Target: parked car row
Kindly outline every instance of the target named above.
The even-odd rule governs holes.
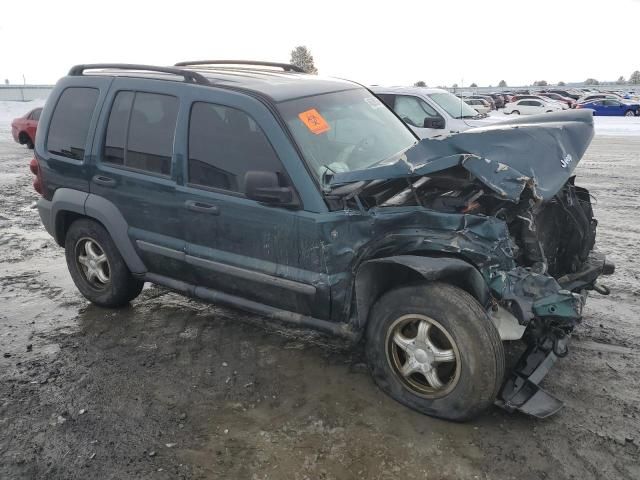
[[[564,110],[571,108],[587,108],[592,109],[594,115],[606,115],[633,116],[640,115],[640,100],[631,92],[600,91],[593,89],[547,89],[539,91],[529,90],[521,90],[505,92],[484,94],[465,92],[457,94],[466,104],[475,109],[480,115],[487,115],[490,111],[504,108],[503,113],[508,114],[520,114],[525,115],[547,113]]]

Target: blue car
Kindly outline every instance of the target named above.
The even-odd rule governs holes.
[[[586,108],[594,110],[594,115],[605,116],[640,116],[640,104],[636,103],[628,103],[613,99],[598,99],[578,104],[575,108]]]

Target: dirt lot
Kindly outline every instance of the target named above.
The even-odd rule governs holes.
[[[558,363],[543,385],[567,403],[558,415],[543,421],[492,409],[476,421],[464,424],[447,423],[414,413],[384,396],[370,380],[360,351],[350,352],[341,344],[321,336],[265,324],[260,318],[236,311],[203,304],[151,286],[129,308],[113,312],[89,305],[72,286],[61,249],[46,235],[32,206],[36,197],[28,171],[29,151],[12,142],[7,127],[1,126],[0,137],[0,479],[190,479],[201,478],[266,479],[420,478],[437,479],[640,479],[640,279],[640,137],[596,137],[579,169],[579,181],[597,197],[600,249],[610,252],[619,269],[609,282],[611,297],[592,296],[587,304],[586,315],[573,340],[570,355]]]

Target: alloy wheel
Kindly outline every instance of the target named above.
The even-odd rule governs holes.
[[[388,330],[386,345],[386,354],[390,367],[405,387],[415,394],[427,398],[437,398],[445,395],[453,389],[459,380],[461,367],[459,349],[449,332],[439,323],[428,316],[416,314],[403,315],[395,321]]]
[[[100,290],[105,288],[110,282],[110,266],[104,250],[98,242],[93,239],[84,237],[80,239],[76,244],[75,253],[77,263],[86,281],[94,288]]]

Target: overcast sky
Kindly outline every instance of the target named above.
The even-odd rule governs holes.
[[[310,47],[320,74],[351,79],[367,84],[401,85],[423,80],[430,86],[460,84],[496,85],[503,78],[510,86],[529,84],[535,80],[560,81],[582,81],[589,77],[601,80],[614,80],[640,68],[640,0],[612,0],[606,3],[574,0],[544,0],[521,2],[517,0],[368,2],[322,0],[202,1],[83,0],[31,0],[27,2],[4,1],[0,11],[0,82],[22,83],[23,74],[28,83],[53,83],[75,63],[118,62],[168,64],[190,59],[240,59],[289,61],[290,51],[296,44]]]

